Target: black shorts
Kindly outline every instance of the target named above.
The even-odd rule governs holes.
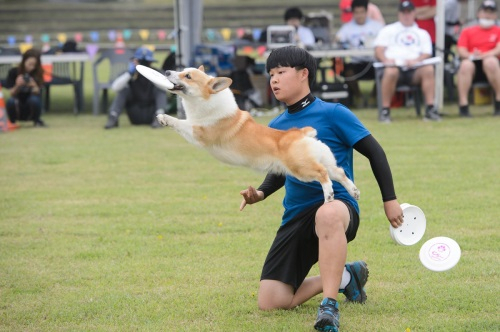
[[[315,218],[317,210],[324,204],[322,202],[304,211],[278,229],[276,236],[266,258],[261,275],[261,280],[277,280],[292,286],[296,291],[306,277],[313,265],[317,263],[318,259],[318,238],[315,231]],[[346,204],[350,214],[350,220],[348,228],[345,234],[348,242],[352,241],[355,238],[359,224],[359,215],[352,205],[348,201],[341,201]]]
[[[486,74],[484,73],[483,66],[483,61],[481,60],[474,60],[473,62],[475,66],[475,73],[473,79],[473,83],[482,82],[488,82],[488,80]]]
[[[397,84],[400,85],[412,85],[412,80],[415,73],[415,69],[405,70],[401,70],[400,68],[399,73],[400,73]]]

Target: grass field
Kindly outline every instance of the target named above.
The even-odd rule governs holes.
[[[75,117],[71,111],[71,95],[62,87],[53,89],[53,109],[42,118],[50,125],[48,129],[32,128],[31,123],[23,123],[20,129],[0,136],[0,331],[311,331],[321,295],[291,311],[262,312],[257,309],[256,298],[261,266],[280,221],[282,190],[263,202],[239,212],[239,191],[249,185],[259,185],[264,175],[245,169],[223,165],[167,129],[153,130],[147,126],[133,127],[123,115],[120,129],[104,131],[105,116],[90,116],[90,97],[84,114]],[[491,106],[471,108],[475,118],[466,120],[456,117],[456,105],[448,105],[443,123],[427,123],[416,119],[412,109],[394,110],[394,122],[389,125],[378,124],[374,110],[356,110],[357,114],[384,147],[390,161],[400,203],[406,202],[420,206],[427,216],[427,230],[422,242],[410,247],[397,246],[391,239],[378,188],[366,159],[356,153],[356,183],[361,191],[361,224],[356,240],[349,245],[349,260],[367,260],[370,270],[370,278],[367,285],[368,300],[365,305],[341,304],[341,330],[347,331],[498,331],[500,327],[499,309],[500,217],[498,175],[500,171],[500,118],[491,117]],[[419,263],[418,252],[424,241],[437,236],[447,236],[456,240],[462,248],[462,260],[450,271],[439,273],[428,271]],[[268,117],[258,119],[267,124]],[[310,274],[318,274],[316,266]]]

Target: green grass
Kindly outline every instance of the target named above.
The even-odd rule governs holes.
[[[54,87],[51,111],[42,118],[51,126],[46,129],[32,128],[30,123],[23,123],[20,129],[0,136],[0,331],[311,331],[320,295],[291,311],[262,312],[257,309],[256,300],[261,266],[280,221],[282,190],[263,202],[239,212],[239,191],[249,185],[258,185],[265,175],[219,163],[205,152],[190,145],[169,129],[153,130],[146,126],[131,126],[124,114],[118,130],[103,131],[106,116],[90,116],[90,109],[80,116],[72,116],[72,94],[65,92],[66,87]],[[341,331],[435,331],[498,331],[500,245],[498,193],[500,119],[491,117],[491,106],[471,108],[475,118],[467,120],[456,117],[457,105],[448,105],[444,111],[449,114],[442,123],[426,123],[415,118],[413,109],[393,110],[394,123],[385,126],[377,122],[374,110],[357,110],[357,114],[384,147],[390,161],[400,203],[407,202],[421,207],[427,216],[427,232],[420,243],[409,247],[397,246],[390,238],[378,188],[366,159],[356,153],[356,182],[361,191],[361,224],[356,240],[349,245],[349,260],[364,259],[369,263],[368,301],[365,305],[341,304]],[[462,248],[462,260],[451,271],[436,273],[425,269],[419,262],[418,253],[423,242],[435,236],[447,236],[456,240]],[[86,86],[88,108],[91,90]],[[265,124],[270,118],[258,118]]]

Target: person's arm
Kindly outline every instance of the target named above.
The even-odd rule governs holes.
[[[371,134],[356,143],[353,147],[354,149],[366,157],[369,161],[374,175],[379,186],[384,204],[384,210],[389,221],[393,227],[397,227],[403,223],[403,217],[402,210],[397,200],[391,170],[384,150]]]
[[[253,188],[255,187],[250,186],[246,189],[241,191],[240,194],[244,197],[240,205],[240,211],[244,209],[247,204],[253,204],[261,201],[284,186],[285,180],[285,175],[278,174],[268,173],[266,177],[258,189]]]
[[[415,10],[415,18],[418,20],[422,20],[434,18],[436,15],[436,6],[423,6],[421,7],[416,7]]]

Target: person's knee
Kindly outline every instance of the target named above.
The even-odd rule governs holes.
[[[473,62],[469,60],[463,60],[460,65],[458,71],[458,75],[472,75],[474,74],[475,66]]]
[[[37,95],[31,95],[27,100],[27,104],[28,104],[30,108],[35,109],[41,108],[41,100],[39,96]]]
[[[386,68],[385,68],[382,80],[397,81],[399,77],[399,69],[396,67],[388,67]]]
[[[500,68],[499,60],[495,57],[488,57],[484,59],[483,60],[483,71],[486,73],[493,73],[499,70]]]
[[[348,214],[348,210],[346,216],[346,211],[342,210],[337,204],[337,206],[325,204],[324,206],[317,211],[316,218],[316,227],[317,233],[321,233],[325,230],[344,232],[349,219]]]

